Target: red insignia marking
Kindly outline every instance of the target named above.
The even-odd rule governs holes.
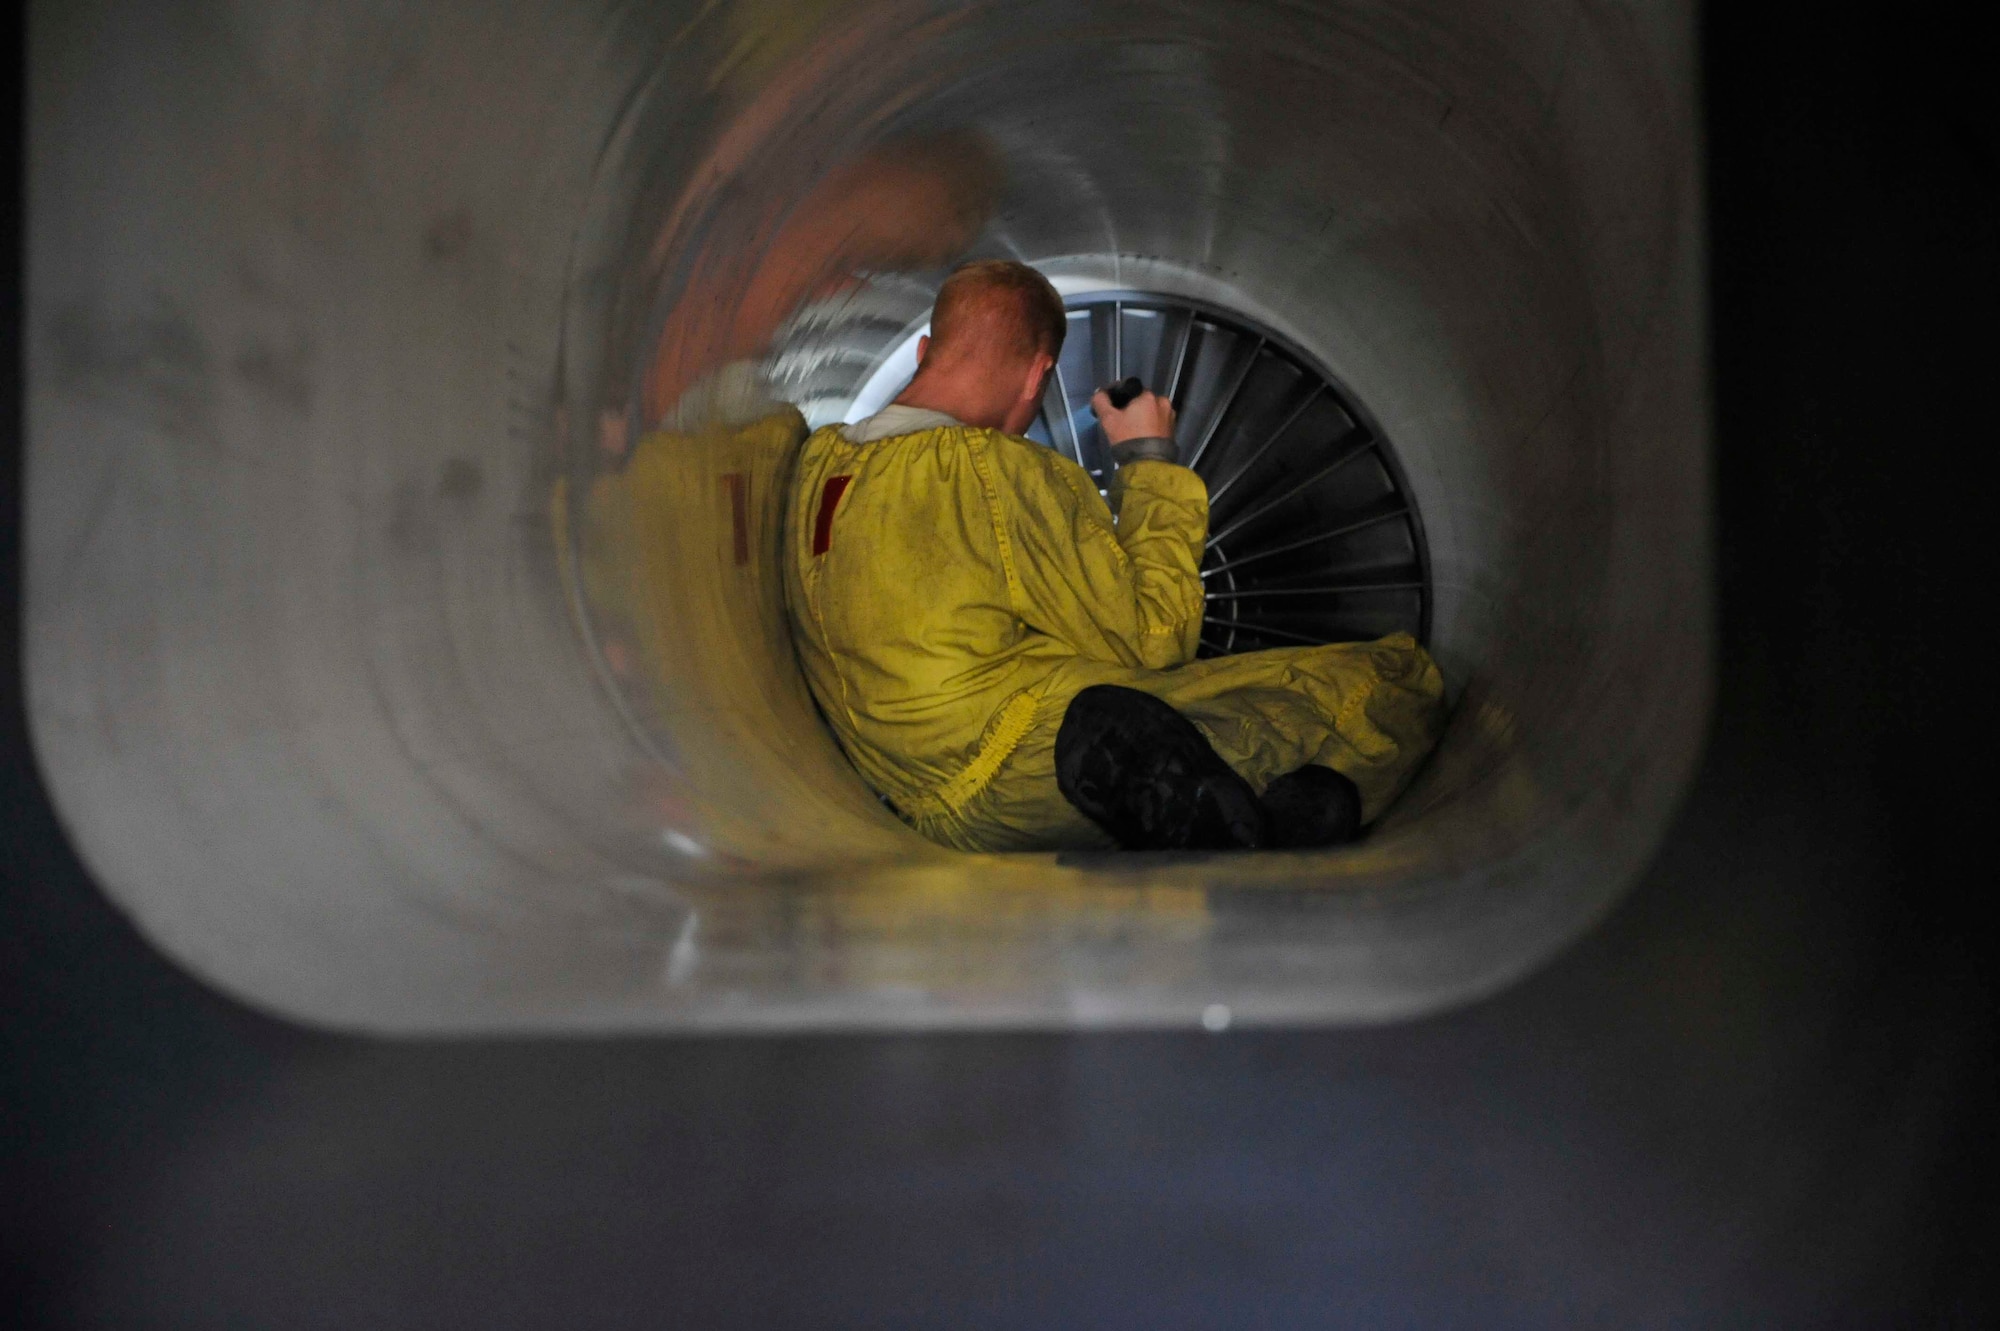
[[[832,524],[835,512],[845,491],[853,478],[849,475],[837,475],[825,481],[821,502],[816,516],[811,554],[818,556],[825,554],[830,548]]]
[[[740,473],[728,473],[721,478],[729,493],[732,525],[732,548],[734,565],[743,566],[749,562],[748,508],[749,486],[748,477]]]

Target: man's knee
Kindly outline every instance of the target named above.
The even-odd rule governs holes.
[[[1114,685],[1097,685],[1081,690],[1069,704],[1055,742],[1056,774],[1062,796],[1127,849],[1210,849],[1255,848],[1266,843],[1263,813],[1250,786],[1222,760],[1199,730],[1165,703],[1145,692]]]
[[[1064,798],[1128,849],[1230,849],[1326,847],[1353,840],[1361,829],[1362,799],[1355,782],[1329,767],[1309,764],[1272,780],[1262,798],[1216,751],[1199,729],[1167,703],[1138,689],[1099,684],[1080,691],[1069,705],[1055,743],[1056,776]]]

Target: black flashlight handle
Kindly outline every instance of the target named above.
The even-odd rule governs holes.
[[[1140,377],[1132,376],[1108,386],[1105,390],[1113,409],[1123,410],[1138,396],[1146,390]]]

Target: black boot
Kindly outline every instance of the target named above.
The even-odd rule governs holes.
[[[1266,844],[1265,820],[1253,788],[1221,759],[1198,729],[1167,704],[1141,691],[1101,684],[1081,690],[1069,705],[1055,743],[1058,788],[1069,802],[1129,850],[1188,850],[1255,849]]]
[[[1361,829],[1361,796],[1351,779],[1327,766],[1308,765],[1270,781],[1262,797],[1270,831],[1270,844],[1277,848],[1299,849],[1334,846],[1355,840]]]

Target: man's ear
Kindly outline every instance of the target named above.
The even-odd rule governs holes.
[[[917,345],[917,361],[920,369],[924,362],[931,342],[930,335],[920,335]]]
[[[1048,373],[1053,369],[1055,363],[1054,358],[1044,352],[1037,352],[1029,365],[1029,370],[1021,391],[1021,401],[1040,400]]]

